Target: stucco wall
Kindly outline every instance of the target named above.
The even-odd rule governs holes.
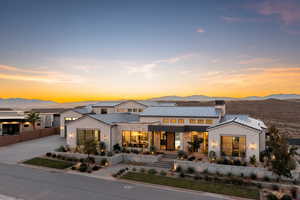
[[[235,123],[231,123],[226,125],[221,126],[211,129],[209,129],[209,152],[211,151],[215,151],[218,157],[219,155],[220,157],[221,145],[221,136],[246,136],[246,159],[248,160],[251,156],[255,155],[257,160],[259,160],[260,145],[259,142],[260,133],[254,129],[239,125]]]
[[[192,167],[198,172],[202,172],[206,170],[210,173],[214,174],[218,172],[219,173],[225,175],[229,173],[234,174],[232,175],[240,176],[242,172],[245,176],[249,176],[252,174],[256,174],[258,178],[263,178],[264,176],[268,176],[269,178],[276,179],[277,177],[275,174],[265,168],[257,167],[239,166],[218,164],[206,162],[199,162],[187,161],[175,160],[174,162],[174,166],[175,168],[179,166],[183,168],[183,169],[187,169],[188,167]],[[300,176],[299,171],[294,170],[293,172],[292,170],[292,175],[293,179],[299,179]],[[288,181],[288,178],[282,177],[283,179],[287,179]]]
[[[77,129],[99,129],[100,131],[100,140],[103,142],[105,142],[107,150],[110,150],[110,132],[111,126],[103,123],[99,121],[89,117],[84,117],[82,118],[77,120],[70,123],[68,123],[67,130],[67,144],[71,147],[76,147],[77,145]]]
[[[66,111],[62,113],[61,112],[60,119],[60,135],[61,137],[65,137],[65,118],[71,117],[74,118],[78,118],[82,117],[82,114],[75,112],[71,110],[67,111]]]
[[[130,109],[141,109],[145,110],[143,109],[147,108],[147,106],[140,104],[134,101],[129,101],[122,103],[116,106],[115,107],[115,111],[116,113],[118,109],[122,109],[127,110],[124,112],[127,112],[129,108]]]

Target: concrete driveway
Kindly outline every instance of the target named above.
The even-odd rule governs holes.
[[[0,147],[0,163],[15,164],[21,161],[37,156],[42,155],[49,151],[52,151],[60,146],[65,144],[65,139],[57,135],[55,135],[28,141],[15,144],[3,147]]]

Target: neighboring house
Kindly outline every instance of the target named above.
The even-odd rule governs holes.
[[[106,102],[102,102],[91,106],[93,113],[79,114],[76,110],[67,111],[63,114],[73,119],[64,124],[67,135],[67,144],[71,147],[75,147],[83,144],[86,139],[94,139],[99,142],[101,141],[105,142],[108,150],[112,150],[114,144],[119,144],[124,147],[129,148],[149,149],[151,146],[155,146],[157,150],[167,151],[190,150],[202,153],[207,153],[213,150],[218,156],[239,157],[244,157],[247,159],[254,155],[259,159],[259,152],[265,149],[265,133],[266,127],[262,121],[250,117],[246,115],[226,115],[226,111],[225,102],[218,100],[215,106],[205,107],[183,107],[172,104],[154,103],[150,102],[128,101],[118,103]],[[202,138],[203,142],[199,149],[191,149],[189,142],[195,142],[198,138]],[[101,109],[107,109],[106,112]]]
[[[31,109],[31,112],[35,112],[40,114],[39,115],[41,119],[42,126],[46,128],[59,127],[60,127],[60,113],[64,112],[67,109],[61,108],[38,108],[36,109]]]
[[[17,135],[21,132],[32,131],[33,129],[32,124],[26,120],[26,114],[22,111],[0,111],[0,135]],[[35,124],[36,129],[39,129],[44,128],[41,123],[41,121],[37,121]]]
[[[93,113],[92,110],[93,109],[89,106],[85,106],[87,107],[79,107],[74,109],[70,109],[66,110],[61,113],[60,114],[60,136],[62,137],[66,137],[67,135],[67,124],[68,122],[76,120],[81,117],[87,114]]]
[[[119,113],[129,112],[130,113],[138,113],[143,112],[146,108],[150,107],[159,106],[174,106],[177,104],[173,103],[163,103],[151,101],[140,101],[130,100],[126,101],[105,101],[97,103],[91,106],[94,113],[99,114]]]

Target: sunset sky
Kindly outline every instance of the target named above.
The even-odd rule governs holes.
[[[86,100],[144,99],[161,96],[176,95],[184,96],[197,95],[242,97],[247,96],[261,96],[277,93],[300,93],[300,0],[251,0],[247,1],[227,0],[164,1],[146,0],[106,0],[0,0],[0,98],[9,98],[13,97],[32,98],[64,102]]]

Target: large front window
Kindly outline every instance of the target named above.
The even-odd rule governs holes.
[[[232,136],[221,136],[221,151],[223,156],[243,157],[245,157],[246,147],[246,140],[245,136],[238,136],[236,137]]]
[[[85,141],[89,140],[93,140],[97,142],[100,142],[100,130],[96,129],[77,129],[77,145],[84,145]]]
[[[130,147],[147,148],[148,146],[148,136],[149,138],[148,132],[136,131],[123,131],[122,134],[122,143],[123,147]]]

